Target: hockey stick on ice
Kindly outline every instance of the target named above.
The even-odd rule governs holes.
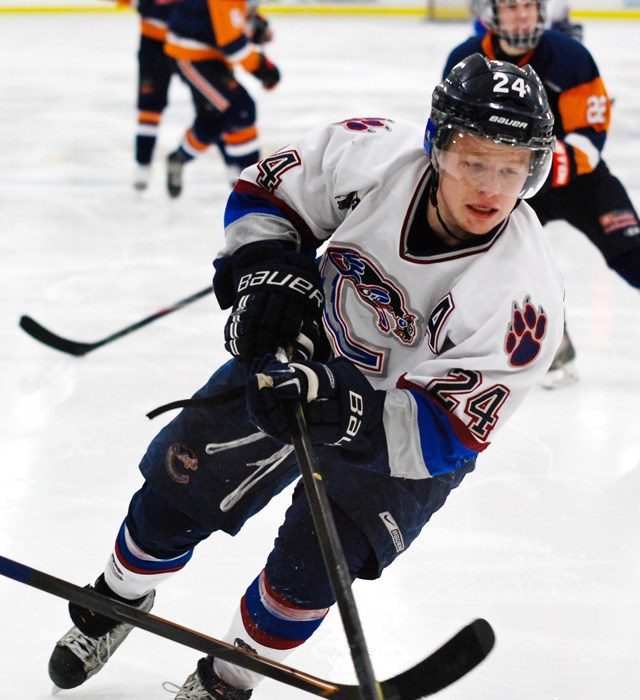
[[[19,325],[27,333],[40,342],[62,352],[76,356],[83,356],[92,351],[143,327],[160,318],[180,309],[189,304],[211,293],[213,288],[210,286],[190,296],[176,302],[172,305],[161,309],[150,315],[98,341],[90,343],[71,340],[58,335],[47,329],[28,315],[24,315],[20,318]]]
[[[246,653],[226,643],[111,599],[91,589],[78,586],[0,555],[0,574],[17,581],[72,602],[206,654],[213,655],[291,686],[315,695],[336,700],[359,700],[359,686],[332,682],[259,656]],[[494,644],[493,630],[485,620],[478,619],[462,629],[447,642],[428,657],[409,669],[380,683],[384,700],[416,700],[432,695],[459,679],[474,668],[489,654]]]

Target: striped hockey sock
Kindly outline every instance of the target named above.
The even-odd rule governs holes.
[[[116,594],[129,599],[140,598],[170,576],[184,567],[190,559],[193,553],[193,548],[177,557],[169,559],[160,559],[145,552],[134,542],[125,523],[123,523],[117,536],[113,551],[105,568],[105,580],[108,585]]]

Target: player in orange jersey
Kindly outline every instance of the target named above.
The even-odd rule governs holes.
[[[168,156],[167,187],[171,197],[178,197],[182,190],[182,174],[184,166],[213,144],[218,145],[226,164],[231,184],[235,181],[242,169],[259,160],[259,149],[255,101],[234,75],[234,68],[239,65],[258,79],[266,90],[274,88],[280,80],[279,70],[262,52],[261,45],[272,38],[267,22],[257,12],[255,5],[244,0],[185,0],[175,5],[169,21],[169,32],[165,46],[166,54],[175,59],[180,73],[190,86],[196,109],[195,120],[184,136],[177,150]]]
[[[505,60],[520,66],[531,65],[544,84],[555,119],[554,133],[557,138],[553,167],[545,187],[529,202],[543,224],[553,220],[564,220],[585,234],[603,255],[608,266],[634,287],[640,288],[640,226],[637,213],[623,185],[609,170],[601,155],[609,129],[611,102],[595,61],[586,47],[578,41],[558,31],[545,29],[547,0],[479,0],[483,7],[482,15],[490,30],[483,36],[473,36],[454,49],[449,56],[444,71],[445,76],[460,60],[479,51],[491,59]],[[575,351],[567,333],[543,385],[547,388],[554,388],[578,380],[574,364]]]

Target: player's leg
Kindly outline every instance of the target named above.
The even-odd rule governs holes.
[[[156,586],[188,563],[195,546],[212,532],[222,530],[232,535],[238,532],[246,520],[267,504],[272,497],[298,476],[290,447],[277,443],[256,429],[247,420],[244,394],[238,390],[246,381],[246,369],[240,362],[232,361],[222,367],[193,398],[199,401],[214,395],[225,397],[223,401],[213,401],[210,406],[187,407],[158,433],[149,446],[140,466],[146,481],[144,487],[133,496],[104,571],[93,585],[99,592],[145,610],[151,609]],[[56,645],[49,664],[50,677],[58,687],[75,687],[102,669],[113,653],[131,631],[131,627],[72,604],[70,611],[74,626]]]
[[[228,66],[220,61],[210,61],[192,62],[180,60],[177,64],[182,76],[190,86],[196,111],[196,117],[193,124],[186,132],[178,148],[167,157],[167,185],[170,196],[175,197],[181,195],[183,171],[185,165],[199,156],[212,144],[220,145],[224,155],[223,133],[234,127],[244,131],[241,142],[232,144],[237,150],[246,149],[247,142],[256,140],[255,125],[255,106],[247,91],[235,78]],[[245,163],[246,158],[240,158],[239,162]],[[257,145],[250,150],[257,152]]]
[[[602,254],[608,266],[634,286],[640,288],[640,269],[637,265],[636,251],[640,248],[640,223],[636,210],[620,180],[611,174],[605,163],[601,162],[592,173],[580,176],[565,187],[554,188],[536,196],[529,201],[543,225],[552,220],[564,220],[586,235]],[[630,259],[628,265],[623,262]]]
[[[224,115],[224,130],[218,143],[222,155],[227,169],[227,177],[231,188],[235,184],[242,170],[256,163],[260,157],[259,135],[256,123],[257,119],[255,102],[248,92],[240,85],[232,106]]]
[[[572,199],[574,204],[567,215],[567,221],[584,233],[601,252],[608,266],[619,274],[633,286],[640,288],[640,267],[638,263],[637,252],[640,247],[640,224],[637,212],[625,188],[619,179],[613,175],[602,161],[593,173],[578,178]],[[623,264],[628,260],[628,265]]]
[[[563,338],[550,367],[542,381],[542,386],[547,389],[557,389],[575,383],[579,378],[575,362],[576,352],[567,330],[566,320],[565,323]],[[567,188],[556,188],[544,191],[527,201],[536,213],[543,226],[553,220],[567,220],[571,197],[571,190]]]
[[[349,463],[337,449],[316,447],[322,465],[323,477],[332,506],[332,513],[351,579],[374,579],[401,554],[405,551],[434,513],[442,507],[451,492],[476,465],[473,460],[455,472],[423,480],[388,478],[388,465]],[[311,637],[325,618],[335,600],[306,497],[299,484],[264,569],[247,589],[225,637],[227,642],[255,650],[262,655],[280,662]],[[197,669],[187,680],[176,700],[187,700],[189,691],[204,700],[215,698],[250,698],[251,690],[262,680],[261,676],[224,661],[208,657],[199,661]],[[216,689],[226,688],[240,694],[216,694]]]
[[[541,383],[543,388],[552,390],[573,384],[578,381],[579,377],[575,361],[576,357],[576,352],[567,330],[566,322],[565,322],[563,338],[555,354],[551,365],[543,378]]]
[[[140,191],[146,190],[149,182],[152,161],[157,139],[158,131],[163,112],[167,105],[170,80],[175,68],[175,61],[164,53],[162,41],[141,35],[138,56],[138,90],[137,105],[138,113],[135,143],[135,154],[137,169],[134,181],[134,188]]]
[[[640,288],[640,226],[638,216],[626,190],[620,181],[610,173],[605,163],[601,162],[593,173],[580,176],[565,187],[554,188],[534,197],[530,202],[543,224],[553,220],[564,220],[586,235],[602,254],[608,266],[634,287]],[[565,327],[565,335],[543,384],[547,388],[556,388],[576,381],[578,376],[575,366],[576,353]]]
[[[184,567],[191,557],[195,545],[211,533],[199,529],[193,521],[156,495],[146,485],[132,497],[127,516],[120,529],[105,568],[90,588],[102,594],[147,612],[152,608],[157,585]],[[100,671],[132,630],[132,626],[71,603],[68,610],[74,626],[57,642],[49,662],[49,674],[56,687],[66,689],[76,687]]]
[[[310,637],[321,624],[335,600],[326,570],[306,497],[299,488],[288,510],[264,569],[248,587],[224,639],[229,643],[280,662]],[[187,679],[175,700],[197,697],[206,700],[219,698],[245,700],[251,696],[252,690],[262,679],[261,675],[211,657],[200,659],[196,670]],[[363,533],[340,509],[333,507],[333,515],[352,581],[375,557],[372,547]]]

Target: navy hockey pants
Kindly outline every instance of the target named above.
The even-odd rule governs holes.
[[[219,369],[193,398],[202,402],[185,408],[152,440],[140,466],[147,483],[132,498],[126,522],[134,541],[148,553],[162,559],[177,558],[218,529],[236,535],[246,520],[266,505],[272,497],[299,477],[293,447],[276,442],[256,429],[247,419],[244,391],[246,368],[234,359]],[[443,505],[448,495],[475,466],[474,460],[454,473],[418,480],[392,478],[378,464],[370,464],[366,455],[353,457],[336,448],[317,446],[316,451],[352,579],[375,577],[411,544],[431,515]],[[334,601],[304,491],[298,483],[265,568],[270,585],[289,601],[302,608],[328,608]],[[207,405],[206,397],[218,397]]]
[[[177,71],[175,60],[164,53],[163,42],[141,35],[138,53],[138,91],[137,106],[138,110],[158,113],[162,113],[168,102],[168,94],[171,77]]]
[[[148,165],[152,161],[157,139],[157,133],[163,112],[167,105],[169,88],[172,75],[177,71],[175,61],[164,53],[163,41],[141,35],[138,56],[138,95],[137,99],[138,117],[138,125],[135,148],[137,162],[142,165]]]
[[[250,94],[236,79],[231,69],[223,61],[213,60],[193,62],[178,59],[177,64],[181,75],[190,87],[196,112],[196,116],[192,128],[193,135],[202,146],[217,144],[227,164],[243,169],[255,163],[259,157],[257,147],[252,149],[250,144],[254,143],[257,136],[256,121],[256,105]],[[239,153],[227,154],[229,139]]]
[[[601,252],[609,266],[634,287],[640,288],[640,224],[638,216],[626,190],[618,178],[612,175],[602,160],[592,173],[577,177],[566,186],[549,189],[538,194],[528,201],[538,216],[542,224],[555,220],[564,220],[585,234]]]

